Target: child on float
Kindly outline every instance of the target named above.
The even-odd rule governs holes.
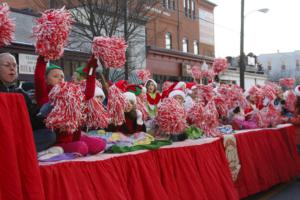
[[[296,142],[298,149],[298,153],[300,157],[300,85],[296,86],[294,91],[297,97],[297,99],[295,107],[296,108],[294,114],[292,118],[289,118],[289,119],[288,123],[289,122],[295,125],[296,129]]]
[[[178,102],[180,106],[184,107],[184,104],[186,95],[183,89],[184,88],[186,87],[175,87],[179,89],[175,89],[170,92],[168,96],[169,98],[173,98]],[[170,139],[173,141],[183,141],[188,138],[187,137],[186,133],[183,133],[179,134],[171,135]],[[180,81],[179,83],[181,85],[182,85]],[[182,83],[184,83],[183,81]]]
[[[125,121],[124,123],[120,125],[116,125],[110,124],[108,128],[107,129],[108,131],[117,132],[121,132],[127,135],[131,135],[137,132],[146,132],[146,128],[143,120],[141,111],[136,108],[137,104],[137,99],[135,94],[131,92],[127,92],[123,93],[124,97],[125,97],[126,103],[125,111],[124,113],[125,117]]]
[[[150,118],[155,118],[157,113],[157,107],[160,102],[161,98],[161,96],[159,92],[157,90],[157,83],[152,79],[148,79],[145,84],[145,86],[147,91],[146,95],[147,95],[146,107]]]
[[[54,65],[53,64],[46,68],[47,63],[42,56],[39,56],[37,60],[34,77],[36,93],[35,93],[37,104],[41,109],[42,115],[44,118],[48,114],[51,109],[48,95],[51,89],[56,85],[64,82],[64,73],[61,67]],[[69,152],[80,153],[81,155],[94,154],[98,153],[105,149],[105,144],[104,140],[97,138],[92,138],[85,135],[81,135],[81,130],[78,130],[73,133],[62,132],[56,131],[56,144],[64,149],[64,152]],[[89,73],[87,77],[86,87],[85,92],[85,100],[89,100],[89,99],[94,97],[95,87],[95,70],[97,66],[97,61],[93,55],[89,61],[87,67]]]

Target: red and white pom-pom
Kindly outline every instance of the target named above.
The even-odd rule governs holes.
[[[262,88],[261,87],[263,96],[267,98],[271,101],[276,98],[277,91],[275,86],[274,88],[274,85],[269,84],[265,84]]]
[[[210,85],[196,85],[196,87],[195,94],[197,99],[205,105],[213,98],[214,94],[213,90],[214,88]]]
[[[279,80],[280,87],[281,86],[286,87],[289,89],[293,88],[295,83],[295,79],[293,78],[283,78]]]
[[[92,98],[86,102],[86,113],[87,117],[86,120],[86,124],[87,128],[106,128],[109,124],[109,115],[107,111],[99,100],[95,98]]]
[[[79,85],[76,85],[70,82],[64,82],[53,87],[49,94],[50,103],[54,107],[50,113],[47,117],[45,121],[47,127],[53,129],[57,129],[64,132],[72,133],[78,129],[84,122],[86,117],[83,111],[85,105],[83,104],[84,95],[81,90]]]
[[[227,61],[226,59],[221,58],[218,58],[214,59],[214,61],[212,65],[213,70],[215,74],[218,74],[226,70],[228,66]]]
[[[137,96],[137,106],[136,106],[138,110],[140,110],[142,113],[142,117],[143,121],[146,121],[148,118],[148,114],[147,109],[145,105],[145,99],[147,98],[143,97]]]
[[[193,124],[194,124],[198,127],[201,127],[201,125],[204,121],[203,111],[204,109],[202,102],[195,102],[194,106],[190,109],[188,113],[187,113],[189,118]]]
[[[186,115],[185,111],[183,106],[178,103],[174,98],[165,98],[158,108],[158,111],[156,119],[158,125],[160,130],[168,134],[180,134],[187,128]]]
[[[208,80],[212,80],[214,78],[215,74],[211,69],[206,69],[208,70],[201,70],[202,78],[207,78]]]
[[[146,82],[149,78],[150,80],[151,74],[149,70],[137,70],[136,73],[139,79],[144,83],[146,83]]]
[[[1,5],[0,3],[0,47],[2,46],[9,45],[13,39],[14,38],[15,26],[14,22],[10,19],[9,20],[9,16],[10,10],[9,12],[9,7],[6,2]]]
[[[111,123],[113,123],[115,125],[121,125],[125,121],[125,117],[124,113],[126,104],[125,98],[119,88],[118,88],[114,85],[113,85],[109,88],[108,93],[108,104],[107,106],[110,118],[111,118]]]
[[[204,132],[206,136],[219,136],[222,134],[218,131],[217,127],[219,126],[219,115],[215,104],[212,100],[208,102],[208,104],[204,107],[203,114],[203,120],[201,124],[199,124],[199,126]]]
[[[127,46],[125,41],[123,38],[111,37],[113,38],[108,37],[104,37],[100,36],[101,37],[95,37],[92,44],[92,51],[95,56],[103,61],[105,65],[105,67],[116,68],[120,68],[125,65],[126,60],[126,56],[125,54]]]
[[[227,117],[228,109],[228,105],[225,100],[226,99],[221,96],[222,95],[217,95],[215,96],[214,96],[212,100],[216,106],[219,116],[226,117]]]
[[[192,77],[196,80],[200,80],[202,77],[202,73],[199,66],[193,66],[191,69],[191,73]]]
[[[275,108],[273,104],[269,104],[268,107],[263,108],[260,112],[261,113],[262,121],[262,126],[263,128],[274,127],[281,122],[280,112]]]
[[[293,112],[295,111],[296,107],[296,105],[297,97],[293,91],[289,90],[290,91],[286,91],[284,94],[284,98],[286,102],[285,101],[285,106],[288,111]]]
[[[46,10],[42,15],[37,21],[37,25],[33,29],[33,34],[36,38],[36,52],[40,55],[44,56],[46,60],[54,60],[58,59],[63,56],[64,50],[64,45],[66,44],[73,19],[72,21],[71,13],[64,8],[56,9]]]

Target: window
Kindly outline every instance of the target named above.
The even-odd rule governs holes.
[[[281,70],[286,70],[286,66],[285,63],[282,63],[281,68]]]
[[[172,49],[172,40],[171,33],[167,32],[165,35],[165,48],[168,49]]]
[[[188,42],[187,38],[183,38],[182,43],[182,51],[184,52],[188,52]]]
[[[183,4],[185,16],[191,18],[195,18],[195,0],[183,0]]]
[[[161,4],[167,9],[171,9],[175,10],[176,3],[175,5],[175,0],[161,0]]]
[[[200,54],[199,53],[199,43],[196,39],[193,43],[194,53],[196,55]]]
[[[192,0],[191,3],[191,18],[193,18],[194,20],[195,16],[195,4],[194,0]]]

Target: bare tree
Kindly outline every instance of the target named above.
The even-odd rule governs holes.
[[[75,22],[70,35],[70,41],[69,48],[89,52],[91,51],[91,44],[94,37],[99,36],[114,36],[123,37],[128,44],[128,48],[126,53],[127,61],[124,70],[116,76],[112,76],[118,78],[124,74],[126,79],[128,78],[128,74],[135,69],[137,62],[145,62],[142,60],[137,61],[136,58],[142,59],[141,53],[146,51],[141,51],[141,47],[145,49],[146,43],[145,27],[146,23],[160,15],[164,10],[160,0],[32,0],[41,7],[50,7],[50,6],[58,8],[64,5],[71,11],[73,18]],[[109,69],[103,69],[104,78],[108,79],[110,74]]]
[[[132,49],[139,47],[144,49],[146,43],[145,38],[145,32],[143,28],[149,19],[151,20],[159,15],[158,10],[163,10],[163,8],[160,4],[160,0],[81,0],[73,1],[71,0],[67,0],[67,6],[71,11],[76,24],[75,28],[73,28],[71,36],[73,38],[82,38],[79,40],[73,40],[71,45],[75,48],[88,47],[91,43],[94,37],[99,36],[115,36],[124,37],[124,38],[128,45],[128,51],[126,52],[127,62],[124,70],[125,78],[128,78],[128,75],[136,66],[132,63],[141,51]],[[109,69],[104,69],[103,74],[107,80],[109,77]]]

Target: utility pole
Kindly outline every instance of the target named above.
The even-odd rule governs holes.
[[[128,19],[128,15],[127,0],[124,0],[124,38],[128,46]],[[128,68],[128,57],[129,57],[128,53],[128,49],[127,47],[125,54],[126,52],[126,60],[124,68],[125,74],[125,80],[128,80],[129,69]]]
[[[244,44],[244,0],[241,0],[241,24],[240,41],[240,57],[239,61],[240,71],[240,86],[244,91],[245,86],[245,82],[244,78],[245,72],[245,67]]]

